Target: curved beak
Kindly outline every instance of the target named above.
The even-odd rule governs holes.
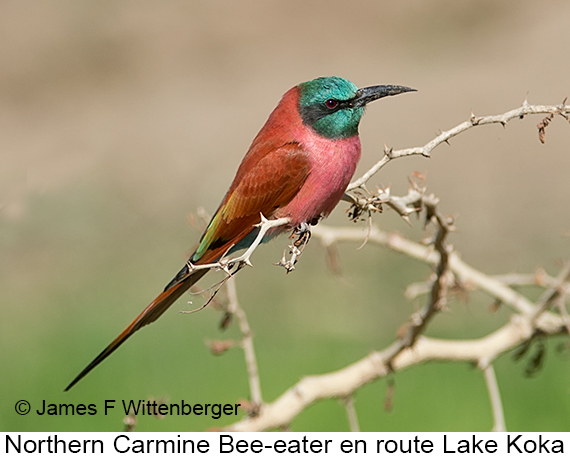
[[[388,96],[396,95],[407,92],[416,91],[416,89],[404,86],[392,85],[379,85],[377,86],[371,86],[359,89],[356,93],[355,97],[351,100],[351,105],[354,107],[362,107],[375,100]]]

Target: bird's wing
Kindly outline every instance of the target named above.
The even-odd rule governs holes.
[[[199,245],[191,260],[198,263],[208,263],[215,261],[229,249],[254,230],[254,226],[260,222],[260,213],[269,219],[276,210],[288,204],[300,190],[308,176],[310,170],[308,154],[298,143],[292,142],[266,153],[254,163],[244,160],[233,183],[202,237]]]
[[[306,152],[296,143],[290,143],[270,151],[257,151],[262,157],[258,160],[250,154],[245,158],[231,187],[202,237],[199,247],[191,260],[200,263],[213,263],[232,246],[236,244],[254,229],[255,224],[260,223],[260,213],[269,218],[276,209],[285,205],[292,200],[304,183],[309,173],[309,164]],[[207,273],[207,269],[191,271],[186,264],[167,286],[165,290],[146,307],[127,328],[100,353],[64,390],[68,390],[113,352],[140,328],[153,322],[159,317],[191,286]]]

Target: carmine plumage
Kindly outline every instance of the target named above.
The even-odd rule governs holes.
[[[414,90],[404,86],[373,86],[359,89],[351,82],[338,77],[325,77],[302,83],[286,92],[252,143],[241,163],[229,189],[201,238],[198,247],[188,260],[197,266],[216,262],[222,255],[246,248],[252,243],[258,230],[261,213],[268,219],[289,218],[289,225],[273,228],[268,238],[329,215],[340,200],[354,173],[361,154],[358,126],[367,104],[380,98]],[[186,264],[165,288],[122,333],[105,348],[67,387],[67,391],[115,350],[140,328],[155,321],[186,291],[207,273],[207,269],[190,270]]]

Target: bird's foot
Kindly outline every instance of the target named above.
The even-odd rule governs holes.
[[[289,273],[295,269],[295,265],[298,259],[302,254],[305,247],[309,242],[311,235],[310,225],[303,221],[299,226],[295,228],[290,238],[297,237],[289,247],[289,253],[291,257],[287,260],[286,255],[286,250],[284,251],[282,259],[275,265],[284,267],[287,273]]]
[[[292,244],[298,248],[303,249],[310,239],[311,233],[310,225],[306,222],[302,222],[301,224],[294,229],[290,237],[290,240],[297,235],[297,239]]]

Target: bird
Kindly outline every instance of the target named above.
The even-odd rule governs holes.
[[[272,228],[264,234],[262,242],[267,241],[284,232],[297,229],[306,232],[308,226],[329,215],[341,199],[354,174],[361,155],[361,146],[358,129],[366,106],[374,100],[416,90],[409,87],[396,85],[378,85],[360,88],[346,79],[336,76],[317,78],[297,85],[286,92],[253,141],[244,157],[228,190],[201,237],[198,246],[184,266],[153,301],[66,387],[66,392],[111,354],[139,329],[155,321],[180,297],[210,270],[198,266],[213,264],[230,254],[250,247],[260,232],[260,220],[284,220],[288,222]]]

